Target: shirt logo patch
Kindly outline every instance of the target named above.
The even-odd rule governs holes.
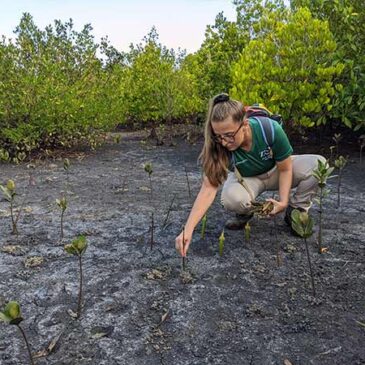
[[[267,147],[266,149],[260,152],[260,156],[263,161],[265,161],[273,158],[272,153],[272,151],[270,147]]]

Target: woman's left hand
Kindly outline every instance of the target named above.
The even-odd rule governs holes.
[[[283,202],[275,200],[275,199],[270,198],[266,201],[272,202],[274,206],[272,210],[269,214],[269,216],[273,216],[283,211],[287,208],[287,204],[283,203]]]

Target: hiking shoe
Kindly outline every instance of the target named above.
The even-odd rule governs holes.
[[[253,213],[249,214],[236,214],[235,217],[228,219],[225,223],[225,228],[231,230],[237,230],[244,229],[245,226],[248,221],[253,217]]]

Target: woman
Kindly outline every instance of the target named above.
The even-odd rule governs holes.
[[[236,213],[236,217],[226,222],[225,226],[229,229],[241,229],[252,216],[251,209],[251,202],[264,191],[273,190],[279,190],[279,200],[267,199],[273,203],[272,216],[286,210],[285,220],[290,226],[291,222],[290,214],[293,209],[308,211],[317,189],[317,181],[312,175],[312,171],[317,167],[318,159],[324,162],[324,157],[317,155],[292,155],[293,150],[285,133],[278,122],[266,118],[270,124],[272,141],[268,144],[267,127],[263,128],[264,118],[246,117],[243,104],[238,101],[230,99],[227,94],[220,94],[210,101],[205,128],[205,141],[203,149],[199,158],[202,164],[204,175],[202,185],[185,225],[184,240],[183,246],[183,231],[176,239],[176,248],[182,256],[186,256],[192,237],[194,229],[213,202],[220,186],[224,183],[221,198],[222,203],[225,208]],[[290,188],[296,188],[295,193],[290,197]]]

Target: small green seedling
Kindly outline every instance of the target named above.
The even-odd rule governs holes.
[[[153,172],[153,168],[151,163],[149,162],[145,164],[144,165],[144,169],[147,174],[148,172],[150,187],[151,197],[152,199],[152,183],[151,176]]]
[[[0,185],[0,188],[6,200],[8,200],[10,204],[10,210],[12,225],[12,234],[18,234],[17,225],[18,220],[19,220],[21,210],[20,208],[17,216],[15,216],[14,211],[14,205],[16,193],[16,186],[14,181],[10,179],[7,182],[6,186]]]
[[[321,253],[323,252],[322,247],[322,231],[323,209],[323,201],[324,197],[328,195],[329,191],[326,189],[327,181],[332,173],[335,167],[330,167],[328,161],[323,162],[320,160],[318,160],[318,168],[313,171],[312,175],[317,179],[319,188],[320,189],[319,196],[319,219],[318,242],[318,252]]]
[[[0,148],[0,160],[5,161],[6,161],[6,162],[10,160],[10,157],[9,152],[4,149]]]
[[[64,220],[64,214],[66,210],[68,205],[67,200],[65,196],[64,196],[60,199],[56,199],[56,203],[61,210],[61,239],[63,239],[64,235],[64,230],[63,226]]]
[[[348,161],[348,157],[346,157],[346,158],[341,155],[335,161],[335,166],[338,170],[337,192],[337,207],[340,208],[341,201],[340,198],[341,181],[343,170],[345,167]]]
[[[207,222],[207,214],[205,214],[202,219],[201,222],[201,239],[204,239],[205,237],[206,228]]]
[[[68,171],[70,167],[70,162],[68,158],[65,158],[63,162],[63,166],[65,171]]]
[[[247,222],[244,229],[245,231],[245,238],[246,242],[250,243],[248,242],[250,242],[251,232],[251,227],[248,221]]]
[[[219,255],[222,256],[223,256],[223,253],[225,242],[224,228],[219,238]]]
[[[121,136],[122,135],[118,134],[114,136],[114,143],[119,144],[121,140]]]
[[[75,239],[69,244],[66,244],[64,247],[65,251],[70,254],[78,257],[79,265],[79,284],[78,303],[76,315],[75,317],[78,318],[80,317],[82,308],[82,304],[83,282],[82,258],[82,257],[86,250],[88,246],[85,236],[80,236]]]
[[[313,220],[307,212],[301,212],[295,208],[291,213],[292,223],[292,227],[295,232],[304,239],[306,250],[309,268],[311,277],[313,296],[316,295],[314,279],[311,262],[309,252],[307,240],[313,233]]]
[[[339,154],[339,144],[341,141],[343,137],[342,137],[341,133],[337,133],[339,134],[334,134],[334,137],[333,135],[332,140],[335,142],[336,146],[336,155],[337,153],[336,158]]]
[[[9,324],[10,325],[15,325],[20,331],[26,344],[27,349],[31,365],[35,365],[32,355],[31,351],[30,346],[25,333],[20,324],[23,320],[21,313],[20,305],[15,301],[10,301],[5,307],[5,309],[1,312],[0,313],[0,321],[2,321]]]
[[[333,152],[336,147],[336,146],[333,145],[329,147],[330,151],[330,156],[329,161],[332,162],[334,158],[334,154]]]

